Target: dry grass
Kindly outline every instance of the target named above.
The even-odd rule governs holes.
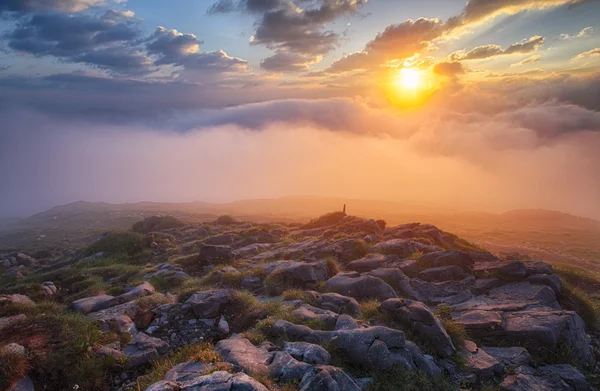
[[[379,309],[380,304],[381,304],[378,300],[374,299],[365,300],[360,302],[359,305],[361,313],[360,315],[360,319],[366,322],[370,322],[374,321],[378,318],[380,314]]]
[[[455,346],[461,346],[465,343],[463,342],[469,337],[463,325],[457,322],[451,318],[451,309],[447,304],[439,305],[435,311],[436,316],[440,319],[446,331],[451,338]]]
[[[21,378],[25,376],[30,367],[26,356],[20,353],[0,345],[0,389],[6,390],[10,389],[12,385]]]
[[[300,289],[289,289],[285,291],[281,295],[284,300],[304,300],[305,298],[305,291],[304,291]]]

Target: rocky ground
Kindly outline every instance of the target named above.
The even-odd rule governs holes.
[[[564,309],[565,295],[551,265],[537,260],[502,259],[432,225],[415,223],[386,228],[385,222],[332,213],[305,224],[252,224],[224,216],[213,222],[189,225],[172,218],[150,218],[136,224],[131,232],[107,233],[90,246],[73,254],[0,253],[0,265],[4,268],[0,290],[0,388],[12,390],[238,390],[328,391],[355,390],[592,390],[597,374],[595,341],[586,332],[586,325],[578,313]]]

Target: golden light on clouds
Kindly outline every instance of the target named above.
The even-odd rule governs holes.
[[[401,88],[412,89],[418,89],[421,85],[421,74],[417,70],[410,68],[402,68],[398,73],[396,82]]]
[[[391,70],[389,74],[387,80],[384,84],[385,94],[390,102],[395,106],[406,108],[413,108],[422,106],[435,91],[439,83],[436,82],[436,77],[429,69],[423,70],[413,67],[403,67],[403,68]]]

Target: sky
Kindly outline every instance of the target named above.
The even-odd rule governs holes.
[[[1,0],[0,9],[0,216],[23,216],[73,201],[135,202],[144,200],[177,202],[200,200],[216,202],[304,194],[392,200],[471,210],[501,211],[518,208],[546,208],[600,219],[600,0],[579,0],[289,0]]]

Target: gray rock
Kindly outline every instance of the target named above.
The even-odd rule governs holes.
[[[210,290],[198,292],[192,295],[185,303],[183,309],[190,308],[198,318],[208,318],[206,319],[216,318],[223,314],[227,308],[231,305],[235,292],[230,289],[220,289],[218,290]]]
[[[215,349],[221,356],[223,360],[238,366],[248,373],[269,374],[269,365],[271,361],[272,354],[266,350],[255,347],[249,340],[242,338],[235,338],[231,338],[222,340],[217,343]]]
[[[335,367],[323,365],[319,365],[314,367],[311,371],[305,374],[298,386],[298,391],[359,391],[361,390],[355,382],[342,370]]]
[[[318,345],[304,342],[284,342],[284,350],[297,360],[310,364],[316,365],[319,364],[328,364],[331,358],[330,354],[325,349]]]
[[[422,280],[432,282],[438,282],[451,281],[462,280],[469,275],[460,267],[456,265],[450,265],[448,266],[442,266],[433,268],[425,269],[419,272],[418,277]]]
[[[356,299],[336,293],[326,293],[322,294],[312,291],[306,291],[305,294],[306,300],[313,305],[339,314],[358,315],[360,312],[360,307]]]
[[[217,371],[207,375],[200,376],[181,385],[181,391],[199,391],[203,390],[210,391],[268,391],[268,389],[262,384],[244,373],[238,373],[232,374],[225,371]]]
[[[379,278],[366,275],[362,276],[354,271],[349,273],[339,273],[326,282],[325,287],[328,291],[337,293],[360,300],[375,298],[383,301],[389,298],[393,298],[398,297],[392,287]]]
[[[108,295],[99,295],[97,296],[89,297],[80,299],[73,302],[72,303],[70,308],[75,311],[80,312],[86,314],[107,308],[106,304],[111,302],[115,297]]]
[[[34,385],[33,382],[30,377],[26,376],[17,381],[12,387],[7,390],[8,391],[35,391]]]
[[[420,302],[403,299],[388,299],[381,304],[380,309],[395,320],[409,328],[416,334],[429,342],[429,346],[441,357],[451,357],[456,351],[451,339],[440,321],[426,305]]]
[[[486,293],[490,290],[503,284],[499,278],[493,277],[491,278],[487,278],[477,279],[474,284],[471,288],[472,293],[475,295],[481,295]]]
[[[525,265],[520,261],[505,261],[500,260],[496,261],[492,261],[477,263],[474,267],[474,271],[480,278],[499,277],[512,280],[520,280],[524,279],[527,273]]]
[[[229,372],[239,371],[240,369],[229,363],[207,364],[194,361],[188,361],[176,365],[169,370],[165,375],[164,380],[178,383],[182,383],[193,380],[199,376],[213,371],[217,367],[223,370],[227,367]]]
[[[433,252],[420,257],[417,263],[421,269],[432,268],[436,268],[444,266],[458,266],[466,273],[471,273],[474,263],[473,257],[467,253],[454,250]]]
[[[400,296],[417,300],[421,298],[418,293],[413,289],[411,285],[410,280],[399,268],[383,268],[369,271],[367,274],[381,279],[392,287]]]
[[[0,318],[0,331],[1,331],[6,328],[10,327],[21,322],[27,321],[28,317],[24,314],[18,314],[20,315],[16,315],[8,317],[4,317]]]
[[[355,320],[355,319],[348,315],[343,314],[339,316],[335,325],[335,330],[351,330],[361,328],[361,326],[358,321]]]
[[[304,304],[297,308],[292,311],[292,315],[293,315],[305,321],[318,321],[323,323],[325,329],[330,330],[334,329],[339,316],[337,313],[327,310],[311,306],[311,305]]]
[[[453,319],[464,326],[466,330],[472,333],[478,333],[484,336],[486,332],[495,330],[501,328],[503,321],[502,311],[493,311],[473,310],[462,312],[453,316]]]
[[[528,282],[524,281],[522,282],[518,282],[506,284],[496,288],[493,288],[489,293],[488,297],[499,302],[512,302],[517,301],[534,303],[556,309],[560,309],[560,306],[557,301],[555,292],[552,289],[545,285],[535,285]]]
[[[406,239],[393,239],[378,243],[373,246],[369,249],[369,253],[390,254],[396,255],[401,258],[407,257],[417,251],[416,242]]]
[[[558,365],[552,365],[539,367],[534,370],[531,368],[527,368],[519,373],[512,375],[506,377],[500,386],[500,391],[519,391],[523,390],[548,391],[590,391],[592,389],[582,374],[570,365],[562,364]]]
[[[345,268],[346,270],[360,272],[358,273],[368,272],[375,269],[387,267],[391,264],[389,257],[381,254],[371,254],[367,256],[358,260],[353,261],[347,264]],[[391,256],[398,260],[400,259],[395,256]]]
[[[57,287],[55,286],[53,282],[49,281],[45,281],[47,282],[43,282],[40,286],[42,289],[45,295],[46,296],[50,297],[55,295],[58,291]]]
[[[435,283],[436,282],[427,282],[416,278],[410,279],[410,285],[420,299],[427,304],[434,305],[444,303],[451,305],[468,300],[472,297],[470,290],[475,281],[474,276],[470,276],[460,281],[451,281]]]
[[[526,260],[522,261],[525,266],[528,276],[534,274],[554,274],[553,268],[550,264],[537,260]]]
[[[167,343],[157,338],[152,337],[142,332],[138,332],[132,340],[128,344],[122,352],[128,357],[128,366],[131,367],[141,366],[147,363],[151,360],[156,359],[167,353],[169,346]]]
[[[463,349],[463,356],[466,360],[465,370],[475,375],[481,381],[488,380],[503,373],[504,367],[499,361],[490,355],[483,349],[478,348],[474,342],[470,341],[465,341],[465,346]]]
[[[311,262],[301,262],[285,260],[262,265],[261,266],[270,277],[277,275],[278,279],[284,284],[289,287],[301,287],[310,289],[314,289],[318,283],[324,281],[329,277],[327,264],[325,261]]]
[[[169,381],[164,380],[155,383],[144,390],[147,391],[179,391],[181,390],[180,386],[176,383]]]
[[[512,370],[520,366],[527,365],[531,362],[531,357],[529,353],[526,348],[520,347],[509,347],[505,348],[501,347],[482,347],[482,349],[488,354],[493,357],[505,366]]]
[[[198,255],[200,260],[205,262],[212,263],[231,263],[234,259],[234,254],[232,249],[230,246],[216,245],[201,244],[199,249],[199,253]]]
[[[562,285],[561,281],[559,277],[553,274],[533,274],[528,277],[526,281],[532,284],[541,285],[545,285],[549,287],[554,291],[556,295],[560,295]]]

